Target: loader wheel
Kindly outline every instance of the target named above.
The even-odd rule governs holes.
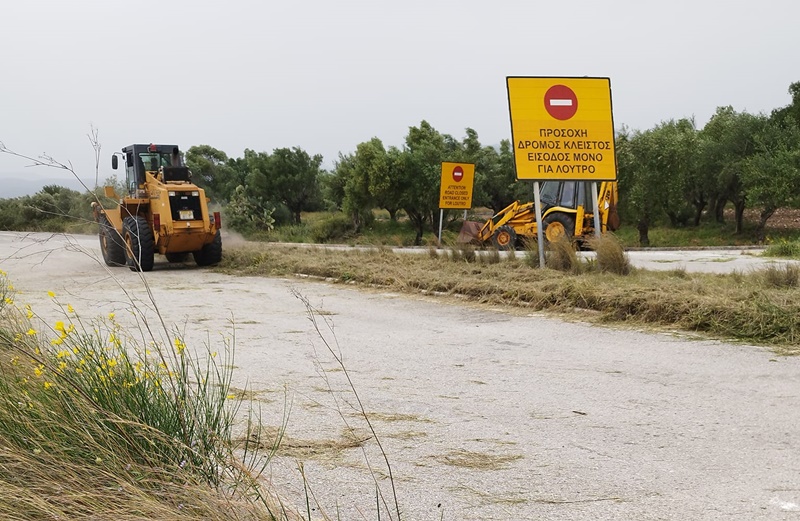
[[[554,242],[564,238],[572,240],[575,228],[574,218],[567,214],[559,212],[555,212],[550,214],[543,219],[544,233],[547,242]]]
[[[130,216],[124,219],[123,224],[123,234],[125,242],[125,249],[127,264],[132,271],[137,271],[148,272],[152,270],[154,261],[154,238],[152,230],[147,220],[139,216],[134,217]]]
[[[185,262],[189,254],[185,252],[181,252],[179,253],[166,253],[165,256],[168,262],[173,263],[180,263]]]
[[[220,262],[222,257],[222,244],[220,232],[218,229],[212,242],[206,245],[200,250],[193,253],[194,259],[198,266],[207,266],[216,264]]]
[[[104,262],[109,266],[124,266],[126,262],[124,241],[120,235],[110,223],[105,215],[101,214],[98,220],[99,228],[99,239]]]
[[[497,250],[508,250],[515,249],[516,245],[517,237],[516,231],[511,226],[503,225],[496,230],[492,237],[492,243]]]

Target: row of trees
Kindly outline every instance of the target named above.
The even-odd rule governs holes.
[[[426,230],[435,230],[438,225],[439,182],[442,161],[472,162],[476,164],[474,204],[499,210],[517,198],[531,196],[524,192],[530,188],[515,182],[511,145],[506,139],[497,147],[481,145],[475,130],[467,129],[465,138],[461,141],[438,131],[423,120],[418,127],[411,127],[402,147],[385,147],[378,137],[360,144],[352,154],[340,154],[332,172],[321,170],[322,156],[310,156],[301,149],[275,149],[272,154],[245,150],[243,158],[228,158],[224,152],[206,145],[192,147],[187,151],[186,160],[195,175],[195,181],[205,187],[210,195],[228,205],[228,219],[232,224],[247,225],[265,224],[264,216],[268,214],[277,222],[301,223],[301,212],[323,209],[344,211],[351,220],[355,231],[359,231],[370,219],[374,208],[386,209],[394,221],[402,211],[415,228],[417,244]]]
[[[641,243],[648,244],[648,228],[662,215],[667,217],[673,226],[698,225],[705,214],[721,223],[724,219],[723,211],[729,203],[733,205],[736,233],[742,233],[744,209],[749,207],[760,210],[760,219],[756,229],[757,238],[763,241],[765,224],[777,209],[800,206],[800,82],[791,84],[792,103],[767,115],[735,111],[732,107],[720,107],[703,129],[697,129],[693,121],[688,119],[666,121],[649,130],[631,132],[624,129],[617,137],[617,148],[621,201],[629,218],[638,228]]]
[[[246,150],[241,158],[228,158],[225,153],[207,145],[191,147],[185,157],[197,180],[214,198],[228,205],[229,223],[240,226],[269,226],[274,221],[300,223],[301,212],[323,209],[344,211],[357,231],[369,221],[373,208],[384,208],[393,220],[402,211],[415,228],[418,244],[425,231],[438,229],[438,201],[441,161],[451,161],[476,163],[473,206],[485,206],[496,212],[517,199],[531,200],[531,184],[515,182],[512,144],[505,139],[497,146],[482,146],[476,132],[468,127],[462,140],[439,132],[424,121],[410,129],[401,147],[385,146],[378,137],[357,145],[354,153],[340,154],[332,171],[323,171],[321,155],[311,156],[299,148],[275,150],[271,153]],[[703,218],[724,221],[724,210],[730,203],[735,209],[736,231],[742,233],[744,208],[758,208],[762,212],[758,232],[762,237],[765,224],[778,208],[800,205],[800,82],[791,84],[792,103],[767,115],[742,112],[722,106],[701,130],[690,119],[670,120],[644,131],[623,129],[616,137],[620,190],[620,205],[624,221],[637,226],[642,244],[648,244],[648,229],[663,218],[675,226],[698,225]]]
[[[481,145],[476,131],[467,127],[463,140],[438,132],[424,120],[418,126],[410,128],[402,145],[386,147],[378,137],[357,145],[354,153],[340,154],[331,172],[322,169],[322,156],[309,154],[300,148],[280,148],[269,153],[246,150],[241,158],[230,158],[224,152],[204,144],[187,149],[186,160],[197,182],[224,208],[228,225],[240,229],[267,229],[276,224],[301,223],[301,212],[327,210],[344,211],[356,232],[371,220],[373,208],[384,208],[394,221],[403,213],[416,230],[416,243],[420,243],[425,230],[437,231],[441,161],[476,163],[473,205],[498,211],[517,199],[532,200],[532,184],[515,181],[512,143],[505,139],[495,146]],[[721,107],[701,130],[690,119],[670,120],[644,131],[623,129],[616,138],[621,210],[624,222],[638,227],[641,244],[649,244],[648,231],[653,224],[665,219],[674,226],[698,225],[703,219],[724,220],[724,208],[733,205],[737,232],[742,233],[745,208],[759,208],[761,217],[757,230],[761,240],[768,220],[778,208],[800,206],[800,81],[789,86],[792,102],[768,115],[739,112],[730,107]],[[89,205],[92,194],[83,194],[52,185],[33,196],[0,201],[0,229],[40,229],[37,224],[67,214],[90,220]]]

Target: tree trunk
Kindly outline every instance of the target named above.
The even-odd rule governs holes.
[[[679,223],[677,214],[673,211],[668,211],[666,212],[668,216],[670,221],[671,227],[676,228],[679,226]]]
[[[390,220],[393,222],[397,222],[397,214],[399,210],[400,209],[394,208],[387,208],[387,210],[390,216]]]
[[[724,198],[719,198],[716,202],[714,208],[714,213],[716,222],[721,223],[725,223],[724,212],[724,208],[728,200]]]
[[[637,224],[637,229],[639,233],[639,242],[640,246],[646,247],[650,245],[649,236],[648,237],[649,228],[649,224],[647,219],[640,219]]]
[[[765,226],[767,221],[774,213],[776,209],[773,207],[766,207],[760,214],[760,220],[758,225],[756,229],[756,238],[759,243],[764,243],[766,238],[765,235]]]
[[[735,203],[735,223],[736,229],[735,233],[739,234],[743,233],[743,215],[745,208],[745,202],[744,197],[743,199]]]
[[[702,213],[708,203],[702,198],[694,200],[695,213],[693,222],[695,227],[699,226],[702,217]]]
[[[295,224],[301,224],[301,216],[300,211],[296,211],[293,216]]]

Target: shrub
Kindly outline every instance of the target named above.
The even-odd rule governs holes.
[[[588,240],[588,246],[596,252],[596,264],[598,269],[603,272],[608,272],[620,275],[627,275],[631,272],[631,267],[628,255],[625,252],[620,241],[610,232],[599,237],[594,237]]]
[[[71,306],[60,303],[54,294],[50,295],[64,317],[47,328],[33,325],[39,321],[30,306],[18,306],[4,273],[0,272],[0,435],[2,458],[0,478],[4,491],[0,507],[0,517],[25,512],[19,519],[77,519],[102,513],[102,518],[129,519],[175,519],[182,510],[181,519],[229,519],[257,507],[247,494],[261,495],[250,474],[255,469],[234,457],[231,429],[239,402],[229,393],[232,362],[228,348],[222,356],[210,352],[203,358],[191,355],[177,330],[167,344],[155,340],[144,347],[135,340],[149,337],[147,328],[129,335],[112,315],[84,322]],[[246,458],[252,455],[252,446],[243,450]]]
[[[765,256],[775,257],[796,258],[800,258],[800,242],[796,241],[788,241],[783,239],[769,245],[768,245],[764,253]]]
[[[522,243],[524,251],[524,262],[531,267],[536,268],[540,268],[540,262],[538,241],[528,237],[522,238]]]
[[[580,265],[575,248],[571,240],[567,236],[554,241],[549,242],[546,253],[546,259],[545,263],[548,268],[566,272],[576,273],[580,272]]]
[[[797,287],[800,280],[800,267],[796,264],[787,264],[778,265],[770,265],[764,269],[761,273],[764,282],[767,286],[777,288],[792,288]]]
[[[353,224],[348,216],[341,214],[335,214],[315,222],[310,225],[310,234],[313,241],[317,243],[342,242],[353,234]]]

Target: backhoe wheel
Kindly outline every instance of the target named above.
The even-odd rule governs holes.
[[[98,219],[99,229],[99,239],[104,262],[109,266],[124,266],[126,262],[124,241],[122,237],[110,223],[105,215],[101,214]]]
[[[179,253],[166,253],[165,256],[168,262],[173,263],[180,263],[185,262],[189,254],[185,252],[181,252]]]
[[[220,262],[222,258],[222,244],[220,232],[218,229],[212,242],[206,245],[200,251],[193,252],[193,256],[198,266],[207,266],[216,264]]]
[[[148,272],[152,270],[154,261],[154,236],[149,224],[145,218],[138,216],[129,216],[124,219],[123,224],[123,234],[125,242],[125,251],[127,264],[132,271],[137,271]]]
[[[496,230],[492,237],[492,243],[495,248],[499,250],[508,250],[515,249],[516,245],[517,237],[516,231],[511,226],[503,225]]]
[[[554,242],[564,238],[572,241],[575,229],[575,225],[574,218],[567,214],[560,212],[553,212],[543,219],[544,233],[547,242]]]

